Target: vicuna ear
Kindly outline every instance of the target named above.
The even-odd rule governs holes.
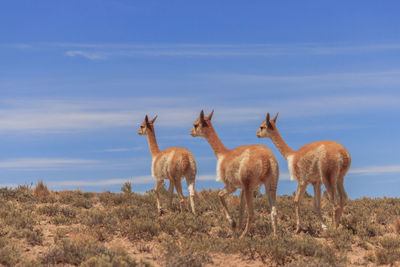
[[[157,114],[152,120],[151,122],[154,123],[156,121],[157,117]]]
[[[214,108],[210,114],[209,114],[207,118],[208,118],[209,121],[211,121],[214,111]]]
[[[145,118],[145,122],[147,127],[150,128],[150,123],[148,117],[148,115],[146,115]]]
[[[279,111],[274,118],[273,120],[275,124],[278,117],[279,113]]]
[[[270,122],[270,115],[271,114],[267,113],[266,118],[266,123],[268,128],[272,130],[274,129],[271,123]]]
[[[203,125],[205,123],[204,112],[205,111],[201,110],[200,115],[200,120]]]

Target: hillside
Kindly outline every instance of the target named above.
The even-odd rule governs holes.
[[[302,207],[304,232],[298,235],[294,235],[295,225],[295,212],[292,196],[279,196],[277,201],[278,205],[279,238],[273,237],[269,214],[269,205],[265,196],[256,194],[255,205],[255,218],[249,237],[240,240],[233,238],[232,232],[221,208],[216,191],[201,191],[196,199],[197,217],[189,212],[189,205],[186,201],[186,212],[181,214],[179,210],[178,197],[174,197],[172,212],[167,209],[167,190],[162,190],[162,197],[165,214],[158,217],[153,191],[142,195],[131,193],[129,184],[125,184],[121,193],[92,193],[79,191],[66,191],[56,192],[48,191],[44,184],[40,183],[33,189],[27,186],[22,186],[16,189],[0,188],[0,264],[7,266],[76,266],[239,266],[272,266],[276,265],[295,266],[353,266],[400,265],[400,199],[394,198],[372,199],[368,198],[349,200],[342,221],[342,225],[338,230],[330,229],[323,232],[313,211],[312,198],[306,194]],[[238,196],[230,196],[227,203],[237,219],[239,201]],[[330,225],[329,212],[331,208],[328,200],[323,197],[323,212]]]

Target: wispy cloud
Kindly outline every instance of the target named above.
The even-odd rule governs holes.
[[[400,165],[386,165],[384,166],[369,166],[361,168],[356,168],[352,169],[352,167],[349,171],[349,174],[356,175],[363,175],[361,176],[370,175],[377,175],[392,174],[396,174],[400,173]]]
[[[179,108],[170,107],[171,104],[177,104],[182,100],[165,98],[163,99],[137,99],[91,100],[84,101],[75,99],[61,100],[18,100],[0,101],[0,111],[2,115],[0,117],[0,132],[15,131],[37,133],[39,132],[50,133],[102,129],[119,127],[136,126],[144,119],[145,112],[142,110],[151,110],[157,114],[163,114],[169,121],[170,125],[176,125],[179,119],[187,120],[192,117],[185,107]],[[164,120],[158,124],[163,126]]]
[[[2,43],[0,47],[5,48],[41,50],[58,52],[60,50],[68,56],[73,57],[83,57],[92,60],[96,60],[117,57],[267,57],[286,56],[309,55],[313,56],[326,55],[354,54],[384,52],[385,51],[396,51],[400,50],[400,43],[337,43],[333,44],[319,43],[306,43],[284,44],[263,43],[257,44],[220,44],[216,43],[212,44],[194,43],[169,43],[164,44],[144,43],[140,44],[128,43],[26,43],[10,44]]]
[[[145,101],[141,99],[119,99],[108,100],[90,100],[86,101],[73,99],[63,100],[48,100],[12,101],[0,100],[0,132],[43,133],[55,133],[77,131],[86,131],[100,129],[114,129],[120,127],[131,127],[136,129],[146,113],[145,110],[151,111],[152,115],[158,114],[163,117],[157,121],[157,125],[165,127],[180,127],[191,128],[192,123],[198,116],[199,112],[203,107],[190,105],[191,101],[186,101],[170,99],[156,99]],[[359,95],[355,96],[312,97],[292,99],[288,98],[277,101],[273,100],[265,100],[262,105],[254,107],[236,104],[233,100],[229,105],[222,103],[207,104],[212,106],[216,109],[215,120],[219,123],[243,123],[252,120],[259,120],[264,117],[266,112],[274,112],[278,111],[287,118],[303,116],[322,116],[332,114],[345,114],[358,113],[368,110],[398,109],[400,105],[400,97],[392,95]]]
[[[139,147],[135,148],[114,148],[99,150],[97,152],[115,153],[119,152],[123,152],[134,151],[141,150],[141,148]]]
[[[139,176],[135,177],[120,178],[106,179],[101,179],[93,181],[76,180],[54,181],[47,181],[46,183],[49,187],[54,188],[54,187],[58,188],[67,187],[96,187],[116,185],[122,185],[127,182],[131,182],[133,184],[147,184],[154,183],[155,179],[151,176]]]
[[[72,50],[66,52],[66,55],[72,57],[76,56],[80,56],[91,60],[105,59],[107,56],[106,54],[102,53],[94,53],[78,50]]]
[[[61,169],[68,168],[72,166],[86,166],[100,163],[99,161],[95,160],[80,159],[60,158],[20,158],[16,159],[11,159],[4,161],[0,161],[0,168],[9,169],[28,169],[30,170],[35,169],[39,170],[46,169]]]
[[[109,186],[122,185],[121,186],[127,182],[131,182],[133,185],[148,184],[153,184],[155,180],[152,176],[138,176],[136,177],[116,178],[106,179],[102,179],[86,181],[84,179],[78,180],[71,180],[53,181],[49,180],[49,181],[44,180],[43,182],[51,189],[55,190],[72,189],[76,189],[84,187],[90,187],[94,188],[99,187]],[[3,187],[15,188],[18,187],[18,184],[12,183],[5,184],[0,184],[0,188]]]
[[[331,87],[338,88],[345,88],[349,87],[353,88],[368,87],[374,86],[379,88],[383,88],[389,86],[396,86],[400,85],[400,69],[392,69],[390,70],[383,70],[364,72],[350,72],[328,73],[305,75],[283,75],[275,76],[271,75],[255,74],[229,73],[221,73],[199,74],[196,76],[221,84],[235,84],[251,86],[279,86],[279,88],[285,87],[294,88],[292,87],[298,88],[304,91]]]
[[[121,178],[101,179],[85,181],[84,179],[78,180],[48,181],[43,181],[52,189],[66,189],[86,187],[100,187],[118,185],[122,185],[127,182],[130,182],[134,185],[140,185],[144,184],[151,185],[155,183],[155,181],[153,177],[149,175],[145,176],[140,176]],[[348,173],[349,176],[360,176],[379,175],[396,174],[400,173],[400,165],[384,165],[382,166],[370,166],[359,168],[351,168]],[[73,164],[82,164],[86,161],[74,160],[67,160],[54,159],[52,160],[30,160],[18,166],[32,167],[33,165],[38,166],[48,166],[49,162],[54,164],[56,166],[63,166]],[[196,177],[197,181],[215,181],[217,175],[213,174],[203,174]],[[290,173],[280,173],[279,181],[290,181]],[[19,184],[11,183],[6,184],[0,184],[0,187],[11,187],[15,188]],[[18,163],[11,163],[11,167],[17,167]],[[0,167],[4,167],[4,162],[0,162]]]
[[[66,56],[81,56],[90,59],[103,59],[113,57],[186,57],[262,57],[285,56],[308,55],[329,55],[369,53],[374,52],[396,50],[400,50],[400,44],[396,43],[386,44],[346,44],[342,43],[334,44],[327,44],[311,43],[307,44],[301,43],[299,44],[166,44],[162,45],[146,44],[142,45],[126,44],[86,44],[81,46],[70,44],[73,47],[80,47],[80,50],[70,50],[66,51]],[[65,44],[64,47],[69,48]]]
[[[132,166],[143,165],[144,159],[138,157],[134,159],[129,158],[119,159],[105,159],[101,160],[91,159],[69,158],[21,158],[9,159],[0,161],[0,168],[5,169],[11,170],[26,171],[36,171],[41,170],[50,171],[69,170],[108,169],[115,169],[132,168]]]

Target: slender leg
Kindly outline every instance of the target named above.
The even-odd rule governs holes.
[[[325,224],[324,220],[322,216],[321,209],[321,183],[315,183],[313,184],[314,190],[314,208],[321,223],[321,225],[323,230],[327,230],[327,226]]]
[[[180,200],[180,206],[181,212],[184,212],[185,208],[184,207],[184,196],[182,192],[182,190],[181,181],[179,180],[174,180],[175,187],[179,196]]]
[[[197,214],[196,213],[194,201],[194,197],[196,193],[195,190],[195,178],[189,177],[191,178],[186,178],[186,182],[188,187],[190,200],[190,203],[193,214]]]
[[[246,200],[248,211],[248,217],[245,229],[241,235],[240,238],[242,238],[247,235],[247,234],[249,230],[254,216],[253,197],[253,190],[249,188],[245,188],[243,189]]]
[[[230,194],[236,191],[236,188],[228,188],[226,187],[218,193],[220,200],[221,203],[223,207],[226,217],[230,223],[233,230],[234,230],[236,226],[236,222],[232,219],[231,213],[230,215],[225,199],[225,196]]]
[[[265,189],[268,196],[269,203],[271,208],[271,218],[273,230],[275,237],[277,234],[277,221],[276,202],[276,187],[275,189],[271,187],[270,187],[268,183],[265,184]]]
[[[324,183],[327,190],[329,194],[330,201],[333,207],[332,216],[332,223],[335,227],[336,228],[338,227],[337,220],[337,215],[339,211],[340,213],[340,208],[338,204],[337,205],[336,190],[336,181],[333,181],[329,179],[324,179]]]
[[[245,200],[244,190],[242,190],[240,194],[240,198],[239,215],[239,224],[238,229],[242,229],[243,222],[243,218],[244,208],[246,204],[246,198]]]
[[[174,183],[170,178],[169,183],[169,189],[168,187],[169,195],[169,209],[172,210],[172,202],[174,190]]]
[[[343,178],[337,181],[337,189],[339,197],[339,209],[336,210],[335,219],[336,227],[338,227],[340,222],[340,218],[342,214],[343,210],[347,200],[347,196],[346,192],[344,188],[343,182]]]
[[[162,210],[159,197],[159,188],[163,185],[164,181],[165,180],[157,180],[156,183],[154,190],[155,191],[157,207],[159,215],[162,215]]]
[[[300,233],[301,229],[300,216],[300,204],[307,186],[308,185],[304,183],[304,184],[299,183],[297,189],[295,198],[294,202],[295,202],[296,211],[297,223],[296,229],[296,233]]]

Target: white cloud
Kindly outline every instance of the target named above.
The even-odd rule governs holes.
[[[219,73],[201,74],[195,75],[203,79],[206,79],[215,83],[227,85],[256,86],[265,88],[265,86],[274,87],[278,86],[279,90],[286,90],[293,91],[293,88],[304,91],[311,91],[329,88],[335,88],[336,90],[339,88],[364,88],[373,86],[379,88],[391,87],[400,85],[400,69],[393,69],[391,70],[386,70],[366,72],[327,73],[306,75],[280,75],[276,76],[272,75],[254,74],[230,73]]]
[[[0,184],[0,188],[4,188],[5,187],[10,188],[14,188],[18,187],[18,184],[12,183],[7,183],[3,184]]]
[[[104,59],[106,58],[106,55],[102,53],[93,53],[85,51],[76,50],[66,51],[66,55],[72,57],[76,56],[80,56],[85,58],[93,60]]]
[[[59,188],[66,187],[84,187],[88,186],[93,187],[117,185],[122,185],[127,182],[131,182],[133,184],[149,184],[154,183],[155,179],[151,176],[138,176],[136,177],[127,178],[123,178],[103,179],[90,181],[76,180],[54,181],[49,181],[45,182],[50,188],[55,187]]]
[[[145,158],[137,157],[138,158],[110,159],[99,160],[91,159],[67,158],[21,158],[9,159],[0,161],[0,168],[11,170],[26,171],[33,171],[44,170],[48,171],[63,170],[83,170],[94,169],[98,170],[131,168],[134,166],[143,165],[146,159]]]
[[[98,187],[118,185],[122,185],[126,182],[130,182],[134,185],[145,184],[153,185],[156,181],[152,176],[148,175],[146,176],[140,176],[121,178],[103,179],[86,181],[84,180],[74,180],[52,181],[44,181],[47,186],[52,189],[65,189],[69,188],[92,187]],[[361,168],[351,168],[348,173],[349,176],[385,175],[386,174],[396,174],[400,173],[400,165],[385,165],[383,166],[369,166]],[[70,164],[83,164],[85,161],[73,160],[66,160],[64,161],[56,159],[53,161],[49,161],[57,165]],[[213,174],[205,174],[196,176],[197,181],[215,181],[217,175]],[[44,165],[47,163],[42,160],[36,161],[28,161],[20,165],[23,166],[31,167],[36,164],[40,165]],[[290,173],[280,173],[279,180],[284,181],[290,180]],[[0,187],[10,187],[14,188],[18,186],[18,184],[8,183],[6,184],[0,184]],[[18,164],[11,164],[15,168]],[[3,162],[0,162],[0,167],[2,167]]]
[[[100,163],[100,161],[94,160],[82,159],[60,158],[20,158],[16,159],[11,159],[3,161],[0,161],[0,168],[11,169],[30,169],[28,170],[37,169],[39,170],[44,169],[53,169],[68,168],[72,166],[92,166]]]
[[[107,152],[111,153],[116,152],[125,152],[130,151],[137,150],[139,149],[127,148],[112,148],[108,149],[101,150],[98,152]]]
[[[395,174],[400,173],[400,165],[386,165],[384,166],[369,166],[362,168],[356,168],[352,169],[352,167],[349,171],[349,174],[354,175],[363,175],[361,176],[370,175],[378,175],[391,174]]]
[[[88,130],[122,127],[136,127],[144,118],[145,110],[151,110],[156,114],[163,114],[164,119],[157,123],[160,125],[167,123],[171,125],[175,125],[181,120],[188,120],[193,118],[186,108],[170,108],[171,104],[178,104],[183,100],[166,98],[162,99],[149,99],[145,98],[141,99],[137,99],[91,100],[49,100],[37,100],[25,101],[27,100],[2,101],[0,109],[0,132],[14,131],[31,132],[62,132]]]
[[[171,57],[268,57],[284,56],[311,55],[317,56],[326,55],[356,54],[395,51],[400,50],[400,43],[337,43],[333,44],[319,43],[270,44],[266,43],[260,44],[218,44],[180,43],[158,44],[144,43],[146,44],[120,43],[21,43],[11,44],[2,43],[0,47],[8,49],[14,49],[38,51],[45,50],[58,52],[61,49],[67,56],[74,57],[83,57],[92,60],[104,59],[114,57],[158,57],[162,56]]]
[[[174,57],[250,57],[255,56],[260,57],[283,56],[308,55],[327,55],[350,54],[370,53],[382,51],[400,50],[400,44],[396,43],[380,44],[357,44],[351,43],[323,44],[317,43],[277,44],[156,44],[93,44],[74,44],[58,44],[59,47],[70,48],[80,48],[80,50],[67,50],[66,55],[71,56],[81,56],[90,59],[103,59],[113,57],[135,57],[139,56],[143,57],[157,57],[161,56]]]
[[[146,113],[150,111],[149,116],[160,115],[156,125],[167,127],[183,127],[189,130],[203,107],[193,105],[194,101],[201,103],[201,98],[195,101],[178,99],[163,98],[153,99],[127,99],[117,98],[109,100],[78,100],[74,99],[60,100],[34,100],[28,101],[16,100],[12,101],[0,100],[0,132],[43,133],[58,133],[78,131],[91,131],[101,129],[114,129],[128,126],[133,134],[143,120]],[[279,112],[283,117],[320,116],[335,114],[356,114],[365,111],[388,109],[398,109],[400,105],[400,97],[392,95],[357,95],[355,96],[348,96],[289,98],[280,100],[265,100],[262,105],[252,107],[232,102],[228,105],[224,103],[207,103],[215,108],[214,120],[220,124],[233,123],[241,123],[253,120],[259,120],[264,118],[266,112]],[[206,113],[211,111],[206,109]]]

